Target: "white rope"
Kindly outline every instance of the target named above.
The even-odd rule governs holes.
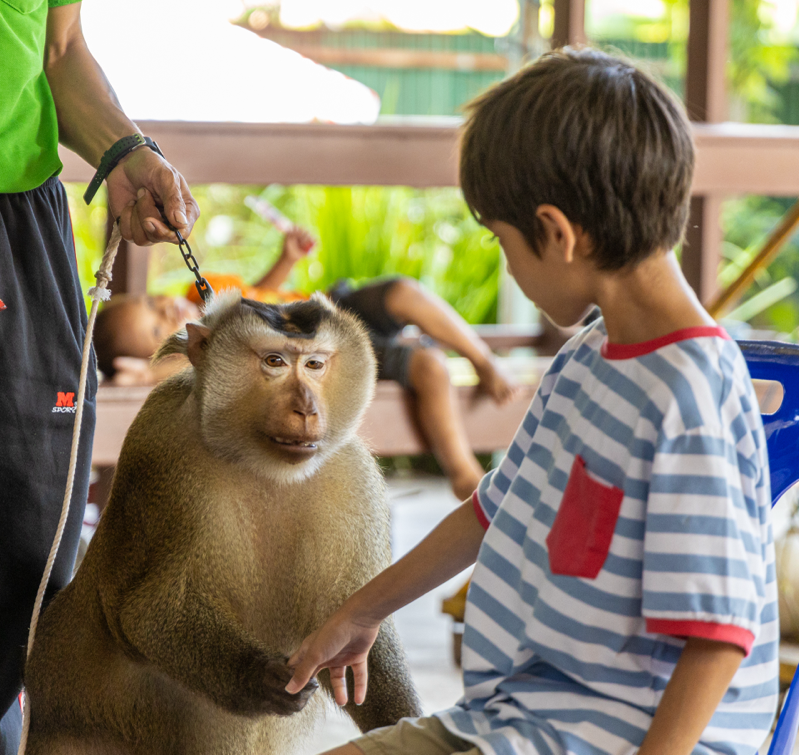
[[[26,658],[29,658],[34,644],[35,635],[44,595],[58,551],[68,516],[72,494],[77,458],[92,337],[99,301],[107,301],[111,294],[106,287],[112,278],[111,271],[121,238],[118,223],[114,223],[109,241],[98,271],[95,275],[98,285],[89,289],[92,302],[83,348],[76,412],[74,421],[72,443],[66,490],[62,505],[62,511],[53,543],[38,590],[32,617],[28,640]],[[25,755],[30,719],[29,704],[23,695],[23,726],[18,755]]]

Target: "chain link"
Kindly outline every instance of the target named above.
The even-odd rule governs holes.
[[[171,225],[164,214],[163,209],[159,208],[163,219],[168,228],[174,232],[177,238],[180,252],[189,270],[193,273],[196,278],[195,285],[200,296],[203,302],[207,303],[214,294],[212,287],[205,278],[201,276],[198,263],[192,252],[191,248],[187,240],[183,238],[179,231]]]

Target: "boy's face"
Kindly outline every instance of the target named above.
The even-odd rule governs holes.
[[[497,237],[505,255],[508,271],[516,281],[525,295],[559,327],[571,327],[583,318],[593,303],[586,274],[590,274],[590,266],[582,256],[574,256],[568,261],[561,245],[548,232],[543,243],[540,256],[535,253],[522,233],[515,227],[502,221],[488,221],[485,226]]]
[[[131,295],[117,305],[123,309],[117,314],[116,324],[120,331],[117,342],[121,352],[128,356],[143,358],[150,358],[164,339],[190,321],[199,317],[199,309],[183,297]]]

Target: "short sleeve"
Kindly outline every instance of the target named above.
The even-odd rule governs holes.
[[[58,7],[62,6],[76,3],[82,0],[48,0],[48,7],[51,8]]]
[[[701,637],[736,644],[749,654],[759,630],[765,602],[771,531],[768,525],[770,508],[767,461],[756,435],[758,428],[747,428],[740,422],[715,428],[698,427],[659,442],[654,455],[646,515],[644,542],[642,611],[648,632],[683,637]]]

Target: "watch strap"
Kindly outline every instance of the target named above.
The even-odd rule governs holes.
[[[165,157],[155,141],[148,137],[138,134],[133,134],[116,141],[103,155],[98,168],[83,196],[86,205],[91,202],[102,183],[125,156],[139,147],[146,146],[161,156]]]

